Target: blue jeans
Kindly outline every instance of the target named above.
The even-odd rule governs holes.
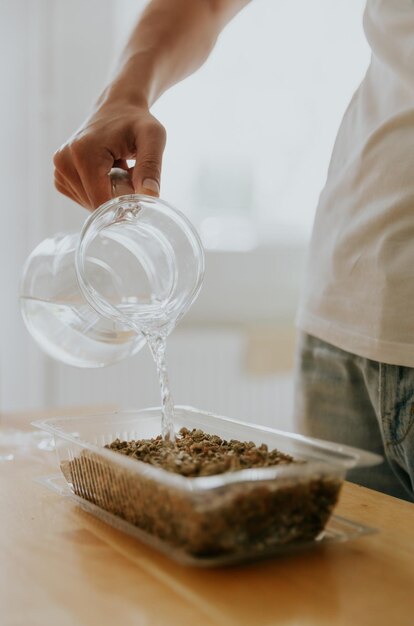
[[[414,501],[414,368],[383,364],[344,351],[309,335],[302,334],[299,339],[295,375],[295,418],[297,431],[307,435],[361,448],[383,455],[386,462],[374,467],[351,470],[346,478],[351,481],[409,501]]]

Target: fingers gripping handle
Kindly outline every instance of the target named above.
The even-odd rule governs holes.
[[[134,194],[135,192],[132,182],[131,178],[130,173],[125,170],[120,168],[114,167],[109,173],[111,183],[111,187],[112,197],[115,198],[124,195]]]

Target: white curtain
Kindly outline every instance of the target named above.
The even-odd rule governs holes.
[[[123,2],[91,0],[0,0],[0,37],[1,45],[0,66],[1,88],[0,111],[0,185],[2,199],[0,241],[1,318],[0,409],[5,410],[45,405],[51,401],[56,367],[50,360],[45,358],[28,335],[21,319],[18,303],[20,273],[26,256],[41,239],[59,230],[79,229],[85,217],[85,213],[54,191],[52,159],[53,152],[81,122],[104,82],[113,59],[116,13]]]

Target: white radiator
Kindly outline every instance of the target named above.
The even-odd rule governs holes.
[[[291,361],[291,350],[286,348],[282,332],[280,343],[275,338],[274,331],[269,331],[269,341],[263,342],[263,330],[260,336],[262,340],[254,347],[254,333],[243,328],[212,328],[204,327],[188,328],[176,329],[167,344],[167,359],[169,367],[171,387],[175,403],[190,405],[224,415],[289,430],[291,426],[292,400],[292,374],[288,368]],[[57,406],[83,404],[116,404],[126,408],[138,408],[159,405],[159,392],[154,363],[151,358],[148,349],[144,348],[135,358],[112,367],[100,370],[80,370],[53,363],[49,378],[49,404]],[[275,358],[269,359],[268,349],[275,351]]]

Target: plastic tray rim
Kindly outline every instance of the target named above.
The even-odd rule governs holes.
[[[213,421],[217,420],[221,423],[225,423],[274,435],[308,445],[316,446],[323,452],[340,455],[346,458],[326,459],[322,461],[310,460],[306,464],[288,465],[248,469],[211,476],[193,477],[185,477],[125,456],[91,443],[55,425],[56,421],[69,424],[72,420],[83,420],[87,421],[100,416],[118,415],[150,418],[160,414],[160,407],[132,410],[103,411],[99,413],[77,417],[59,417],[33,421],[32,425],[70,443],[97,454],[109,462],[175,487],[188,491],[209,490],[233,483],[264,481],[285,478],[303,478],[315,473],[341,476],[350,468],[363,465],[373,465],[382,461],[381,456],[358,449],[272,428],[221,416],[189,406],[177,405],[175,409],[189,415],[194,414]]]

